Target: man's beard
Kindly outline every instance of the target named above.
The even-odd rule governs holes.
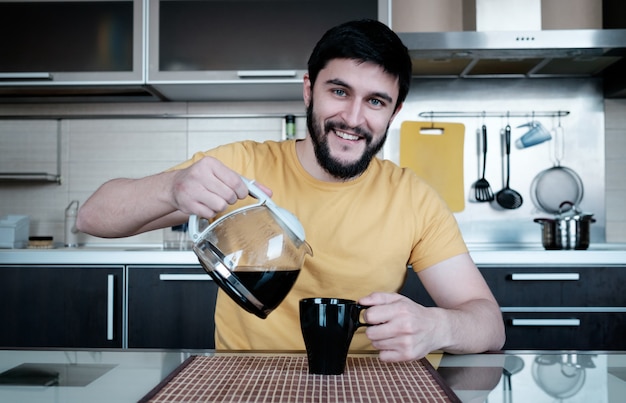
[[[348,180],[360,176],[367,168],[370,162],[381,149],[387,137],[388,125],[382,138],[373,144],[373,137],[371,133],[359,127],[353,128],[349,127],[341,122],[327,121],[322,128],[314,111],[312,98],[307,110],[307,127],[313,143],[315,155],[318,162],[325,171],[337,179],[344,180]],[[364,138],[366,142],[366,147],[361,158],[353,162],[342,162],[332,157],[328,145],[327,137],[330,132],[336,130],[340,130],[352,131]]]

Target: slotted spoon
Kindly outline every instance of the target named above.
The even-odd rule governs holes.
[[[486,125],[482,125],[482,152],[483,158],[482,177],[473,184],[475,200],[478,202],[486,202],[494,200],[494,194],[489,183],[485,177],[486,166],[487,146],[487,130]]]
[[[496,194],[496,202],[502,207],[506,209],[518,209],[523,203],[523,198],[518,192],[510,188],[509,184],[510,182],[510,143],[511,129],[508,123],[505,129],[506,162],[506,186]]]

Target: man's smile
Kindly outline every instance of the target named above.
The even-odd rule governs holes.
[[[360,140],[362,138],[358,136],[334,129],[333,132],[339,137],[345,140],[354,141]]]

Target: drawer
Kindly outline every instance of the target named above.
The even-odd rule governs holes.
[[[517,267],[487,268],[481,267],[481,271],[500,305],[504,307],[511,306],[587,306],[626,307],[626,294],[620,289],[626,281],[626,267],[599,267],[553,268]]]
[[[215,348],[214,335],[214,321],[215,303],[218,286],[202,268],[149,266],[128,266],[128,348],[203,349]]]
[[[541,350],[545,349],[564,350],[576,349],[581,350],[626,350],[626,312],[594,313],[576,313],[543,313],[519,312],[521,313],[504,313],[507,340],[503,349],[528,350]]]

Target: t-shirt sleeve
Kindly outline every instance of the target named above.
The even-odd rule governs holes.
[[[414,271],[418,272],[447,259],[468,252],[467,248],[455,217],[444,201],[435,190],[419,179],[415,180],[412,192],[413,214],[417,224],[415,237],[409,261]]]

